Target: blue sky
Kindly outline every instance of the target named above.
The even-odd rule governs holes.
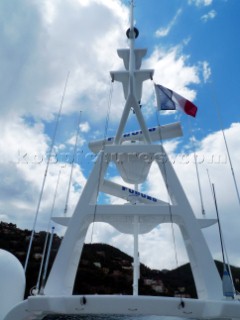
[[[35,1],[1,0],[0,5],[0,41],[1,113],[0,122],[2,130],[1,144],[0,189],[0,218],[4,221],[16,223],[19,227],[31,229],[39,195],[47,158],[66,79],[69,72],[69,77],[54,148],[57,161],[54,157],[50,166],[37,225],[37,230],[46,228],[59,169],[61,173],[55,216],[63,214],[79,112],[82,110],[79,141],[77,151],[78,155],[74,170],[69,202],[69,215],[71,215],[93,164],[87,144],[89,140],[102,139],[105,131],[110,83],[109,71],[123,68],[115,49],[129,47],[125,34],[128,25],[128,1],[110,0],[49,0]],[[162,124],[181,121],[185,137],[165,143],[170,156],[175,162],[175,168],[197,217],[201,216],[195,169],[192,159],[194,147],[199,157],[199,168],[205,209],[209,217],[215,216],[206,169],[208,169],[217,189],[221,217],[226,228],[225,235],[230,262],[239,266],[240,262],[237,234],[240,226],[239,206],[234,187],[221,129],[225,132],[237,180],[240,176],[238,163],[240,155],[239,143],[240,125],[239,101],[240,75],[239,53],[240,49],[239,22],[240,2],[236,0],[135,0],[135,14],[136,27],[141,31],[135,47],[148,47],[148,52],[143,66],[155,69],[154,81],[166,86],[193,101],[199,108],[195,120],[179,112],[171,113],[157,113],[152,81],[147,81],[143,89],[142,109],[149,128],[158,124],[157,116]],[[151,267],[160,268],[174,268],[174,254],[170,251],[171,233],[168,227],[163,226],[140,238],[142,253],[141,259]],[[94,226],[94,240],[112,244],[131,254],[132,250],[131,238],[125,237],[106,225]],[[107,136],[114,136],[124,104],[121,87],[114,82]],[[154,165],[143,190],[155,196],[167,197],[160,185],[161,178],[156,179],[157,171]],[[205,231],[206,239],[215,258],[221,259],[217,227]],[[181,238],[178,233],[180,263],[186,262],[186,254],[182,246]],[[126,130],[138,130],[135,115],[131,115]],[[108,175],[110,179],[122,183],[113,166]],[[183,163],[177,153],[187,155],[190,163]],[[167,252],[160,262],[155,253],[160,250]],[[194,133],[196,142],[193,146],[190,139]],[[109,197],[105,201],[115,203],[116,199]],[[64,233],[59,227],[57,232]]]

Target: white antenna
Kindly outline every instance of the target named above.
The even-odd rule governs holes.
[[[223,261],[223,279],[222,277],[223,292],[224,296],[234,298],[234,293],[235,291],[234,286],[232,281],[232,277],[230,275],[230,267],[227,268],[224,252],[224,248],[222,231],[221,226],[218,209],[216,195],[214,185],[212,182],[212,189],[214,200],[217,216],[219,231],[220,240],[222,253]]]
[[[205,214],[205,212],[203,200],[202,191],[200,181],[199,172],[197,160],[197,156],[195,152],[195,149],[194,152],[194,160],[196,172],[198,184],[199,193],[200,197],[201,209],[203,217]]]
[[[233,298],[234,296],[235,289],[232,276],[230,265],[228,260],[227,251],[225,247],[222,231],[221,225],[218,208],[217,204],[217,200],[215,190],[214,183],[212,183],[210,177],[208,169],[207,168],[207,173],[213,197],[217,219],[219,231],[220,242],[222,254],[223,262],[223,271],[222,284],[223,292],[224,296]],[[226,253],[226,257],[225,259],[225,255]],[[226,262],[227,259],[227,264]]]
[[[55,190],[52,204],[50,216],[45,239],[44,245],[41,262],[38,277],[36,287],[36,292],[38,295],[39,291],[40,285],[42,273],[43,267],[44,262],[46,254],[47,246],[49,235],[51,219],[52,218],[55,206],[56,198],[59,184],[61,172],[61,170],[59,170],[56,187]]]
[[[73,154],[73,159],[71,167],[71,171],[70,174],[68,187],[66,199],[64,211],[64,215],[66,216],[68,209],[68,204],[70,192],[70,190],[72,179],[74,164],[74,159],[76,152],[78,142],[78,138],[80,129],[81,115],[82,111],[80,111],[79,116],[78,122],[77,125],[77,131],[76,133],[75,142]]]
[[[59,109],[55,126],[52,140],[50,148],[49,155],[47,162],[46,168],[45,170],[40,193],[36,211],[34,220],[33,224],[32,233],[31,233],[29,245],[25,262],[24,268],[25,274],[27,269],[27,268],[31,250],[36,227],[37,220],[39,212],[42,199],[43,193],[44,190],[49,167],[51,155],[54,147],[57,131],[61,114],[64,100],[68,82],[70,72],[68,72],[64,87]]]
[[[220,107],[219,109],[216,101],[216,109],[218,117],[220,128],[222,132],[224,142],[227,153],[227,154],[229,161],[230,166],[233,179],[236,192],[239,204],[240,206],[240,195],[236,178],[235,173],[233,166],[232,161],[229,150],[227,140],[225,134],[225,132],[223,126],[222,118],[220,110]]]
[[[46,281],[47,272],[49,261],[50,256],[51,252],[52,244],[54,233],[55,227],[52,227],[51,232],[51,234],[49,242],[48,249],[47,253],[46,260],[43,273],[42,283],[40,291],[41,294],[43,294],[43,291]]]
[[[134,6],[134,0],[131,0],[130,15],[130,30],[133,31],[134,25],[134,8],[133,10]]]
[[[231,170],[234,182],[235,188],[236,191],[239,204],[240,206],[240,196],[237,183],[234,170],[233,167],[231,158],[227,142],[224,130],[222,129],[224,128],[221,128],[223,136],[226,149],[228,157]]]

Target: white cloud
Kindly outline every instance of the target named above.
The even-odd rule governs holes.
[[[189,5],[190,4],[193,4],[197,6],[208,6],[212,4],[213,0],[188,0]]]
[[[16,18],[14,19],[10,4],[2,5],[2,10],[8,18],[2,21],[2,29],[3,48],[0,62],[2,81],[3,85],[0,90],[2,100],[3,112],[8,113],[13,112],[19,115],[31,114],[31,116],[51,121],[58,110],[66,77],[70,70],[70,74],[63,106],[62,114],[70,114],[81,109],[86,117],[90,116],[91,122],[99,122],[107,116],[108,98],[110,87],[109,70],[122,68],[122,62],[117,58],[116,47],[126,47],[126,39],[123,32],[128,24],[128,13],[126,8],[117,1],[96,0],[92,1],[78,1],[68,0],[64,2],[54,2],[45,0],[40,2],[36,1],[29,6],[28,2],[22,1],[14,10]],[[172,55],[172,65],[169,69],[170,74],[182,58],[182,65],[178,67],[178,73],[187,76],[187,71],[194,70],[194,65],[190,69],[186,64],[187,57],[181,57],[174,47],[171,52],[169,51],[165,60],[156,53],[149,61],[150,67],[159,66]],[[124,100],[118,83],[114,83],[114,89],[110,113],[110,122],[116,122],[120,117]],[[189,89],[183,88],[184,84],[180,81],[178,88],[189,93]],[[29,12],[27,20],[22,16],[21,12]],[[181,12],[179,9],[172,23],[176,20]],[[9,93],[9,88],[14,91],[14,95]],[[190,96],[195,96],[195,92],[191,92]]]
[[[68,139],[66,143],[72,145],[73,147],[76,143],[76,135],[74,135]],[[85,139],[80,136],[77,138],[77,145],[79,146],[83,146],[86,141]]]
[[[32,127],[28,125],[21,119],[11,119],[15,121],[5,123],[1,120],[1,139],[0,143],[1,153],[1,163],[0,170],[1,182],[0,186],[1,190],[0,196],[1,212],[1,216],[5,219],[7,216],[7,221],[14,221],[19,227],[31,229],[35,213],[46,166],[47,162],[48,140],[47,136],[43,133],[43,126],[40,124],[36,124]],[[37,229],[46,228],[53,199],[53,190],[55,189],[59,168],[62,172],[59,187],[58,201],[56,205],[55,212],[63,212],[64,198],[61,194],[66,194],[65,192],[69,174],[68,169],[70,164],[64,164],[64,168],[56,160],[56,158],[51,158],[45,187],[39,215]],[[80,191],[85,184],[85,180],[78,165],[76,166],[73,180],[73,184],[77,182],[80,187],[79,191],[74,190],[73,185],[71,188],[70,211],[72,211]]]
[[[163,28],[159,28],[155,33],[156,37],[163,37],[167,36],[173,27],[176,23],[179,16],[182,12],[182,9],[179,9],[172,20],[170,22],[167,27]]]
[[[205,210],[206,214],[206,218],[216,218],[215,208],[206,169],[209,170],[211,181],[215,186],[224,238],[230,262],[234,265],[240,264],[238,245],[236,238],[240,226],[239,207],[227,155],[222,132],[218,131],[208,135],[197,143],[196,155],[198,156],[198,166]],[[163,224],[148,233],[139,237],[140,255],[141,262],[145,263],[149,267],[160,269],[171,269],[188,261],[185,247],[179,230],[176,225],[173,230],[170,224]],[[169,154],[175,170],[197,218],[202,218],[200,199],[193,153],[191,148],[189,153],[182,153],[183,157],[176,154],[176,148],[179,147],[177,142],[173,143],[166,143],[165,147]],[[127,253],[133,255],[133,236],[121,234],[111,227],[104,224],[95,224],[93,231],[93,242],[105,242],[115,246]],[[240,181],[240,172],[238,164],[238,160],[240,156],[240,152],[238,147],[240,131],[240,123],[236,123],[231,125],[225,132],[237,181]],[[144,187],[144,191],[163,200],[168,201],[168,196],[160,174],[157,165],[153,164],[147,182]],[[212,253],[215,259],[221,260],[221,250],[217,225],[202,230]],[[115,178],[114,181],[122,184],[121,178]],[[173,243],[173,236],[176,240],[176,253]],[[118,203],[113,200],[113,204]],[[159,256],[159,252],[164,253]],[[177,262],[176,260],[175,252],[177,256]],[[231,233],[227,232],[231,229]]]
[[[211,75],[211,68],[208,62],[206,61],[204,61],[199,64],[203,67],[202,68],[203,79],[205,83],[208,81]]]
[[[214,10],[209,11],[207,14],[206,14],[201,17],[201,20],[204,22],[208,22],[206,21],[211,20],[215,18],[217,14],[218,13]]]
[[[154,66],[155,70],[154,75],[154,81],[163,85],[177,92],[188,99],[192,101],[196,96],[196,91],[187,87],[192,84],[197,84],[200,82],[199,75],[201,69],[197,66],[193,65],[189,65],[188,60],[188,56],[181,54],[181,50],[180,47],[173,47],[167,52],[156,47],[152,54],[149,58],[144,64],[148,67]],[[144,91],[145,97],[143,95],[143,99],[149,98],[149,93],[152,95],[153,91],[149,89],[152,84],[149,83],[145,85]]]
[[[50,125],[54,126],[53,117],[58,110],[66,77],[70,69],[70,75],[63,107],[63,116],[85,108],[84,116],[90,115],[91,121],[99,121],[104,117],[107,106],[107,96],[109,89],[108,70],[115,68],[116,54],[116,48],[122,45],[125,41],[121,30],[125,30],[125,22],[127,18],[127,12],[124,6],[117,1],[75,1],[71,0],[53,2],[48,0],[31,2],[25,1],[0,1],[0,10],[4,15],[0,22],[0,30],[1,44],[0,63],[1,73],[0,78],[2,85],[0,89],[1,99],[1,167],[0,172],[1,182],[1,217],[10,217],[21,227],[31,228],[43,178],[46,165],[47,154],[51,141],[46,132],[42,119],[47,120],[46,127]],[[54,149],[57,154],[57,164],[54,156],[50,166],[44,193],[38,227],[44,228],[44,219],[49,211],[59,169],[63,169],[58,192],[65,195],[69,174],[69,155],[62,154],[67,141],[60,141]],[[85,181],[81,168],[77,164],[74,169],[74,176],[71,187],[70,208],[71,213]],[[56,211],[63,212],[64,196],[58,198]],[[90,128],[89,122],[85,121],[81,126],[81,131],[87,133]],[[73,144],[76,139],[73,135],[68,143]],[[60,127],[57,133],[64,132],[66,128]],[[85,140],[81,139],[79,144],[83,144]],[[102,112],[96,112],[100,107]]]
[[[198,158],[198,165],[205,209],[207,217],[215,218],[216,216],[214,205],[206,170],[208,168],[212,181],[215,185],[218,201],[219,210],[226,244],[231,263],[236,264],[240,262],[236,241],[234,241],[234,235],[238,234],[237,230],[240,224],[240,219],[238,214],[239,210],[239,206],[228,160],[222,132],[220,131],[209,135],[200,142],[199,147],[196,151]],[[197,217],[201,218],[201,211],[200,200],[194,162],[194,157],[192,153],[187,154],[184,158],[178,157],[174,154],[172,149],[170,153],[171,159],[175,160],[174,167],[187,195]],[[240,133],[240,123],[235,123],[229,128],[225,130],[225,133],[231,155],[232,162],[235,170],[237,181],[240,179],[240,171],[237,165],[240,154],[239,148],[237,148],[238,142],[238,137]],[[219,238],[216,227],[211,227],[204,231],[213,254],[215,258],[221,259],[221,252],[219,242]],[[158,172],[157,166],[153,166],[148,181],[149,187],[155,195],[160,194],[167,199],[163,194],[162,179],[156,179]],[[169,266],[169,259],[163,259],[162,263]],[[157,249],[159,245],[156,240],[155,246],[153,242],[151,247]],[[171,242],[171,233],[167,237],[170,244]],[[179,247],[179,257],[183,248]],[[230,235],[226,230],[233,230]],[[158,265],[161,269],[161,262],[158,262]],[[228,186],[228,192],[226,192],[226,186]],[[224,183],[222,179],[224,173]],[[152,186],[149,182],[153,182]]]
[[[10,4],[6,5],[2,9],[8,19],[3,20],[1,30],[11,30],[2,32],[2,37],[4,41],[0,64],[1,70],[6,71],[1,73],[3,85],[0,90],[3,109],[6,113],[14,112],[21,116],[27,113],[35,117],[46,119],[52,121],[54,113],[58,111],[64,85],[68,72],[70,72],[63,108],[63,114],[70,114],[81,109],[86,117],[90,116],[91,122],[100,122],[107,116],[108,98],[110,87],[109,70],[122,68],[122,62],[117,57],[116,48],[128,46],[123,30],[128,26],[128,10],[117,1],[96,0],[92,1],[78,1],[68,0],[64,2],[54,2],[45,0],[40,2],[36,1],[29,6],[28,2],[22,1],[14,10],[16,17],[14,19]],[[191,96],[195,96],[195,92],[188,89],[182,82],[183,76],[192,78],[185,84],[197,82],[192,79],[193,73],[197,74],[197,66],[187,67],[187,57],[181,56],[176,48],[172,48],[164,60],[157,48],[149,63],[149,67],[162,66],[164,62],[170,62],[169,72],[172,74],[176,65],[178,73],[176,79],[182,78],[176,89],[186,92]],[[115,82],[110,114],[110,122],[116,122],[121,115],[123,102],[122,91],[117,92],[121,85]],[[172,26],[182,11],[178,11],[171,23]],[[29,12],[26,20],[20,12]],[[14,95],[8,93],[10,86],[14,91]],[[161,71],[156,71],[155,76]],[[11,50],[11,54],[7,53]]]
[[[70,0],[62,2],[53,2],[45,1],[34,1],[30,4],[26,1],[18,2],[12,11],[12,4],[5,1],[1,2],[0,6],[1,12],[6,13],[0,23],[2,48],[0,58],[1,80],[4,84],[1,88],[2,108],[8,113],[12,110],[20,115],[30,112],[34,116],[51,120],[53,113],[57,111],[61,99],[64,83],[69,70],[70,74],[63,110],[64,115],[83,108],[86,115],[90,113],[94,120],[102,120],[107,103],[106,97],[109,89],[109,71],[120,63],[116,58],[115,48],[122,47],[126,40],[122,35],[122,30],[126,28],[125,23],[128,14],[125,8],[117,1],[110,2],[97,0],[88,2],[81,2]],[[101,108],[101,113],[96,113],[96,108]],[[10,90],[14,90],[14,95],[9,94]],[[94,95],[92,91],[94,85]]]
[[[90,126],[88,122],[87,121],[80,124],[80,130],[81,132],[85,132],[85,133],[89,132],[90,128]]]

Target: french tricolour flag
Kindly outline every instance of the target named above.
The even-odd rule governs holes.
[[[189,115],[193,117],[195,117],[197,112],[197,108],[193,103],[181,96],[175,92],[161,85],[157,84],[155,84],[155,88],[157,101],[157,105],[159,110],[176,110],[176,109],[180,110]]]

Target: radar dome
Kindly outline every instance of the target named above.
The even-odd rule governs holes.
[[[17,304],[22,301],[24,297],[25,285],[25,274],[22,265],[18,259],[14,255],[7,251],[0,249],[0,308],[0,319],[3,319],[8,312]]]

